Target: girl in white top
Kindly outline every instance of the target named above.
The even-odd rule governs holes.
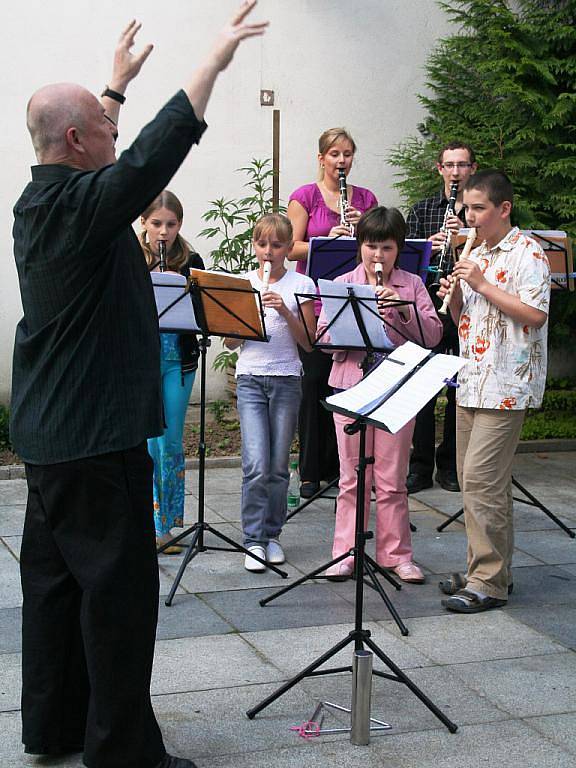
[[[311,348],[310,341],[315,335],[315,319],[312,299],[300,298],[301,318],[295,294],[315,294],[314,282],[308,277],[286,269],[285,261],[293,246],[292,225],[284,215],[268,213],[255,224],[253,235],[253,244],[259,268],[245,275],[262,294],[268,343],[225,338],[225,345],[230,349],[240,348],[236,370],[238,407],[242,438],[242,460],[243,474],[241,512],[245,547],[263,560],[276,564],[284,562],[284,553],[278,541],[286,516],[287,491],[289,478],[289,450],[296,431],[301,392],[302,367],[298,353],[298,345],[308,352]],[[265,571],[265,565],[246,555],[245,568],[251,571]]]

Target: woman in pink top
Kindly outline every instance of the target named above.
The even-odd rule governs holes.
[[[341,225],[339,185],[339,169],[343,169],[347,177],[351,169],[356,149],[355,141],[344,128],[332,128],[324,132],[319,138],[319,181],[299,187],[290,197],[287,214],[292,224],[294,233],[294,247],[288,259],[297,262],[296,271],[306,273],[309,238],[316,236],[350,236],[349,229]],[[302,381],[303,388],[299,419],[301,495],[306,499],[319,490],[321,479],[330,480],[338,476],[338,453],[333,424],[329,413],[320,405],[320,401],[331,393],[327,382],[330,369],[330,359],[317,349],[308,353],[300,351],[304,374]],[[348,223],[355,226],[363,212],[377,205],[375,194],[364,188],[348,185],[348,205],[346,216]]]
[[[397,258],[404,244],[406,226],[398,209],[377,207],[364,214],[359,220],[356,232],[360,263],[354,270],[335,279],[340,282],[374,285],[380,300],[378,309],[381,316],[389,323],[386,327],[389,338],[397,346],[403,344],[407,338],[432,349],[439,341],[442,333],[442,325],[422,280],[417,276],[397,268]],[[414,425],[413,419],[394,435],[369,425],[366,432],[366,452],[375,458],[374,465],[367,465],[366,478],[365,522],[368,526],[371,487],[376,489],[376,559],[380,565],[393,571],[403,582],[424,583],[424,574],[413,562],[406,487],[406,474]],[[348,436],[343,430],[352,420],[334,412],[340,462],[340,482],[332,556],[337,557],[352,549],[355,539],[356,488],[357,479],[355,470],[359,451],[359,435]],[[347,389],[361,380],[362,372],[359,366],[365,356],[364,351],[340,351],[334,353],[329,383],[335,389]],[[325,575],[332,580],[344,580],[353,574],[353,558],[349,557],[328,569]],[[386,299],[402,299],[414,302],[425,339],[421,339],[414,306],[386,305]],[[383,285],[377,286],[375,265],[382,263]],[[318,335],[326,328],[327,322],[322,311],[318,325]]]

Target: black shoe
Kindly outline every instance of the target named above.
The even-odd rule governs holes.
[[[300,491],[300,497],[306,499],[310,498],[317,493],[320,489],[320,484],[317,482],[307,481],[301,482]]]
[[[442,470],[438,469],[436,475],[436,480],[444,490],[452,492],[459,492],[460,488],[456,471],[452,470]]]
[[[31,755],[49,757],[62,757],[73,754],[82,753],[84,750],[84,744],[77,743],[69,745],[45,747],[40,746],[38,747],[24,745],[24,752]]]
[[[167,752],[163,759],[155,768],[197,768],[196,764],[189,760],[182,758],[171,756]]]
[[[433,487],[433,483],[432,479],[420,474],[410,472],[407,477],[406,484],[407,493],[410,494],[415,493]]]

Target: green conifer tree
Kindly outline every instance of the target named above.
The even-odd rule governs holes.
[[[424,122],[419,126],[420,136],[409,138],[392,151],[388,160],[399,169],[397,187],[408,205],[435,192],[439,185],[434,163],[439,149],[451,140],[462,140],[475,148],[480,167],[498,167],[509,174],[514,184],[516,198],[515,221],[522,227],[564,229],[576,236],[576,0],[453,0],[439,3],[457,29],[457,33],[439,41],[426,66],[428,93],[419,97],[427,112]]]

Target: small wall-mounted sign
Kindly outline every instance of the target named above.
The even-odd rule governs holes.
[[[260,102],[261,106],[274,106],[274,90],[260,90]]]

